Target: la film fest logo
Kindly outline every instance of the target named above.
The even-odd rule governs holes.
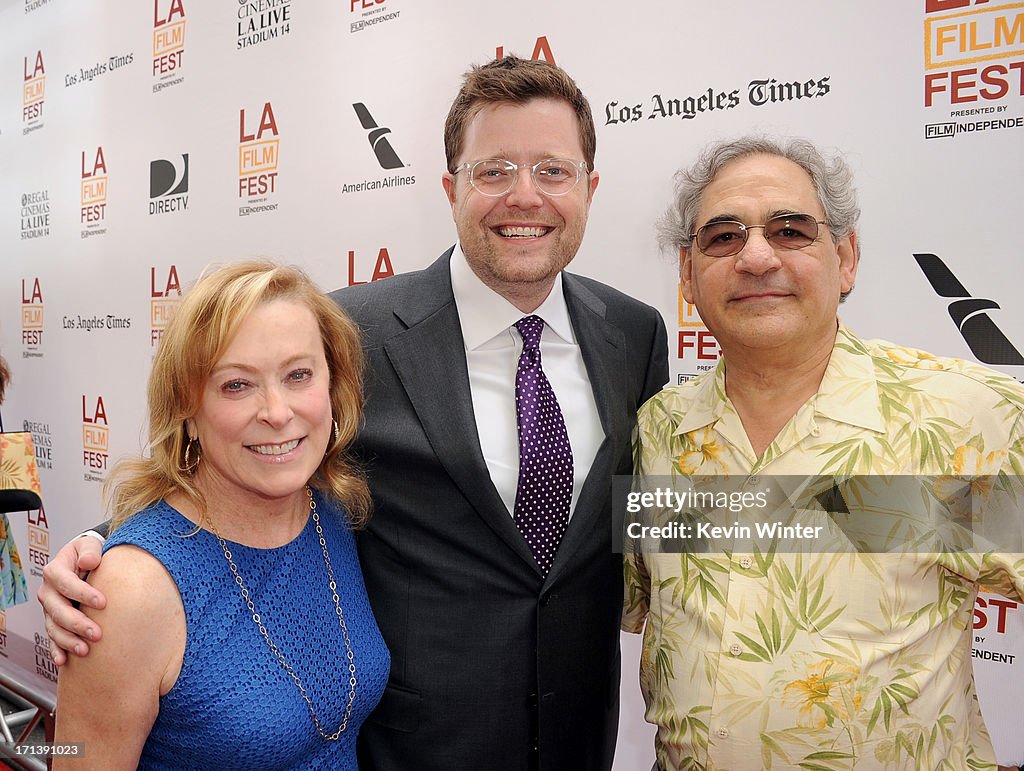
[[[182,153],[178,159],[158,159],[150,162],[150,192],[149,215],[165,214],[188,210],[189,172],[189,153]]]
[[[27,14],[31,13],[48,4],[51,0],[24,0],[24,13]]]
[[[153,85],[153,93],[182,82],[180,72],[185,45],[186,19],[182,0],[154,0],[154,24],[152,46],[152,75],[159,81]]]
[[[48,190],[41,190],[22,194],[20,216],[20,240],[30,240],[50,236],[50,203]]]
[[[50,536],[47,518],[45,512],[45,506],[37,510],[27,512],[28,528],[27,526],[29,551],[28,558],[31,574],[36,577],[42,577],[42,571],[48,563],[50,558]]]
[[[42,357],[41,349],[44,327],[44,309],[43,294],[38,276],[28,280],[22,279],[21,286],[22,296],[21,315],[23,354],[23,358]]]
[[[972,657],[1000,664],[1012,665],[1016,658],[1016,654],[989,649],[992,647],[1001,647],[1008,632],[1007,623],[1011,614],[1019,614],[1020,603],[1002,598],[982,590],[976,598],[972,628],[975,633]]]
[[[551,46],[546,35],[541,35],[535,39],[533,50],[529,58],[533,61],[543,60],[552,65],[556,65],[555,60]],[[502,59],[505,55],[505,49],[503,45],[497,45],[495,51],[495,59]]]
[[[250,113],[248,120],[245,108],[240,110],[239,133],[239,198],[246,200],[247,204],[239,208],[239,216],[277,210],[279,204],[270,202],[270,196],[276,193],[280,152],[280,135],[271,103],[266,101],[259,113],[260,117],[255,125]]]
[[[237,29],[236,50],[240,50],[261,44],[290,34],[290,22],[291,0],[239,0]]]
[[[360,32],[365,29],[396,20],[400,17],[400,10],[392,10],[394,4],[384,0],[348,0],[350,7],[350,15],[359,15],[358,19],[350,22],[350,33]]]
[[[677,358],[689,371],[677,376],[677,383],[684,382],[692,377],[694,373],[700,373],[713,369],[721,355],[721,351],[716,339],[702,321],[694,305],[685,300],[680,286],[678,290],[678,315]]]
[[[99,395],[95,397],[82,394],[82,461],[85,469],[84,480],[102,482],[108,465],[110,428],[103,397]]]
[[[105,233],[106,229],[101,227],[106,215],[108,188],[108,172],[103,147],[99,145],[94,152],[82,150],[81,155],[81,196],[80,223],[85,224],[87,229],[81,232],[82,238]]]
[[[380,247],[375,260],[369,280],[371,282],[395,275],[395,271],[392,264],[390,255],[386,247]],[[358,260],[356,250],[348,250],[348,286],[364,284],[368,281],[356,279],[357,267],[357,259],[361,267],[367,264],[365,260]],[[359,273],[365,276],[365,267]]]
[[[951,138],[961,134],[1024,128],[1024,112],[1021,100],[1024,95],[1024,3],[1005,0],[925,0],[924,35],[924,107],[948,113],[949,120],[925,125],[925,139]]]
[[[150,291],[151,347],[156,347],[159,342],[182,295],[181,285],[176,267],[173,263],[168,269],[158,269],[154,265],[150,270],[151,274]]]
[[[38,50],[34,57],[24,57],[23,79],[23,121],[26,125],[23,130],[23,134],[27,134],[43,126],[42,118],[45,101],[46,83],[45,66],[41,50]],[[34,62],[30,60],[34,58]]]
[[[383,170],[392,170],[406,167],[388,137],[391,132],[390,127],[380,126],[364,102],[356,102],[352,106],[359,124],[366,133],[366,139],[377,163]],[[360,192],[392,188],[415,184],[416,179],[414,175],[398,173],[387,176],[344,183],[342,193]]]
[[[1005,335],[986,311],[1000,309],[1000,305],[991,299],[973,297],[939,256],[929,253],[918,253],[913,255],[934,290],[940,297],[952,299],[947,310],[955,325],[974,355],[980,362],[991,365],[1024,365],[1024,357]]]

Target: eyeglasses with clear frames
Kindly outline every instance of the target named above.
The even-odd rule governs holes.
[[[468,171],[470,184],[478,192],[485,196],[492,197],[503,196],[512,190],[520,170],[530,169],[532,181],[537,190],[545,195],[556,197],[565,195],[572,191],[583,176],[589,174],[586,161],[574,161],[563,159],[545,159],[535,163],[516,164],[504,159],[485,159],[465,163],[456,168],[453,174]]]
[[[702,253],[711,257],[726,257],[738,254],[745,246],[750,230],[760,228],[764,230],[764,237],[774,248],[785,251],[803,249],[818,240],[819,225],[828,225],[827,221],[820,221],[808,214],[795,213],[775,216],[766,221],[763,225],[749,225],[736,221],[727,220],[710,222],[697,229],[691,236]]]

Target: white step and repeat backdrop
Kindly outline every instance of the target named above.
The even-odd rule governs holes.
[[[755,130],[807,137],[845,152],[857,172],[863,207],[861,280],[842,314],[862,334],[979,360],[1024,378],[1024,300],[1021,295],[1021,178],[1024,171],[1024,3],[1005,0],[920,0],[829,3],[535,1],[504,5],[460,0],[0,0],[0,347],[15,375],[2,413],[8,430],[25,428],[34,434],[46,509],[10,516],[33,593],[43,564],[71,535],[100,518],[100,486],[113,460],[144,445],[144,384],[150,358],[180,291],[211,261],[262,255],[303,265],[326,290],[424,267],[455,239],[439,178],[443,168],[442,123],[463,71],[504,51],[556,62],[575,76],[595,109],[601,183],[575,269],[660,307],[669,326],[673,381],[707,369],[718,357],[717,345],[694,312],[680,303],[673,257],[658,254],[652,225],[668,201],[672,173],[710,139]],[[1024,679],[1024,612],[1016,603],[986,594],[977,602],[975,656],[985,709],[1003,760],[1024,756],[1019,696]],[[56,673],[49,660],[37,605],[33,601],[0,613],[0,663],[51,688]],[[638,640],[624,637],[626,652],[620,768],[639,768],[653,756],[635,678]]]

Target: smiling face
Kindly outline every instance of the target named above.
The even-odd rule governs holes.
[[[203,456],[196,473],[196,482],[208,501],[217,506],[232,507],[237,511],[269,502],[293,503],[297,497],[304,497],[304,487],[321,463],[331,434],[330,378],[319,326],[311,310],[298,301],[281,299],[259,304],[242,323],[234,339],[216,363],[205,385],[198,412],[186,422],[189,435],[199,438]]]
[[[765,239],[762,228],[751,229],[742,251],[730,257],[710,257],[699,252],[695,244],[682,252],[681,285],[684,298],[695,305],[702,319],[718,340],[728,359],[731,350],[737,356],[742,349],[786,349],[786,353],[800,356],[833,344],[837,326],[837,314],[840,292],[853,288],[857,265],[854,233],[835,242],[827,226],[821,225],[817,241],[799,250],[777,250]],[[698,228],[714,218],[735,220],[748,225],[762,225],[769,219],[780,214],[806,213],[818,220],[826,219],[809,175],[798,165],[780,156],[752,155],[730,162],[704,190],[696,222]]]
[[[535,188],[528,170],[523,169],[509,193],[498,197],[483,196],[470,185],[466,171],[455,175],[445,174],[442,181],[451,205],[461,246],[472,269],[484,283],[525,311],[534,310],[546,297],[556,276],[574,257],[583,238],[591,198],[600,178],[596,172],[582,178],[570,193],[556,197],[545,196]],[[522,164],[553,158],[582,161],[583,155],[575,112],[565,101],[539,97],[523,104],[499,103],[484,105],[466,125],[461,154],[455,164],[495,158]]]

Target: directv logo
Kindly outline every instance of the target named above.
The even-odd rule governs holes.
[[[170,160],[153,160],[150,165],[150,196],[149,211],[150,215],[167,213],[187,209],[188,201],[187,193],[189,188],[189,157],[188,153],[182,153],[180,167]]]

